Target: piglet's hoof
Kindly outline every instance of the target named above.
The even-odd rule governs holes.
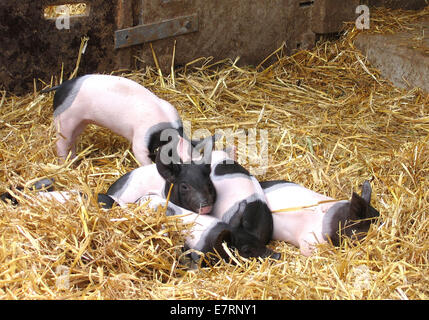
[[[5,192],[5,193],[0,194],[0,200],[6,203],[9,203],[15,206],[19,205],[17,199],[12,196],[9,192]]]

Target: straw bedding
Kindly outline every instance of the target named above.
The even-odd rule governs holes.
[[[382,221],[372,227],[366,239],[357,245],[347,242],[340,248],[321,245],[312,257],[303,257],[293,245],[272,241],[269,246],[283,255],[280,261],[237,258],[239,263],[235,265],[220,262],[212,267],[191,269],[181,250],[187,228],[175,219],[136,205],[104,211],[98,208],[94,195],[105,190],[119,176],[137,166],[126,140],[98,127],[89,127],[78,141],[79,160],[61,165],[57,162],[52,117],[52,94],[32,94],[18,98],[4,91],[0,98],[0,191],[46,177],[54,177],[56,190],[80,190],[84,195],[62,204],[38,200],[29,189],[21,193],[12,188],[22,204],[16,208],[0,203],[0,299],[345,299],[429,299],[429,293],[429,140],[428,95],[420,90],[398,90],[379,75],[353,46],[353,37],[359,32],[349,25],[340,40],[319,43],[312,51],[300,51],[290,57],[283,56],[281,48],[273,55],[277,62],[254,67],[237,67],[234,61],[226,60],[215,65],[207,58],[202,65],[191,64],[169,76],[149,68],[122,75],[137,81],[177,107],[183,119],[191,121],[192,129],[207,128],[213,133],[215,129],[267,129],[269,139],[269,166],[259,179],[286,179],[335,198],[349,198],[352,191],[359,191],[364,179],[373,179],[373,205],[380,211]],[[418,12],[392,11],[373,11],[372,32],[394,32],[399,29],[412,27],[417,18],[429,15],[429,9]]]

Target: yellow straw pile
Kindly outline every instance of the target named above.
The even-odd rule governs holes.
[[[30,94],[18,98],[4,91],[0,97],[0,191],[10,190],[18,197],[20,207],[0,204],[0,299],[312,299],[429,299],[429,95],[417,89],[399,90],[379,75],[352,44],[358,31],[350,24],[341,40],[320,43],[311,51],[300,51],[289,57],[282,55],[282,47],[273,54],[277,61],[268,67],[243,67],[230,60],[215,63],[208,58],[200,68],[191,63],[173,75],[162,75],[155,69],[149,68],[122,75],[137,81],[176,107],[184,120],[190,121],[192,129],[207,128],[213,133],[217,129],[266,129],[269,137],[268,166],[259,179],[287,179],[334,198],[349,198],[366,179],[372,179],[373,192],[372,203],[381,213],[381,222],[373,226],[365,240],[357,244],[348,242],[340,249],[321,244],[316,254],[308,258],[300,255],[298,249],[286,243],[272,241],[269,246],[283,255],[280,261],[238,258],[236,266],[222,262],[210,267],[191,269],[181,250],[186,228],[173,217],[167,218],[161,210],[155,212],[143,206],[132,205],[127,209],[115,208],[106,212],[97,207],[95,195],[106,190],[118,177],[137,166],[126,140],[98,127],[89,126],[79,140],[77,160],[60,165],[55,155],[55,136],[52,124],[52,94]],[[411,27],[419,18],[429,16],[429,9],[417,12],[383,10],[372,12],[373,32],[387,33]],[[15,186],[26,186],[43,177],[55,178],[55,190],[79,190],[84,196],[77,196],[65,204],[39,200],[30,190],[16,191]],[[241,164],[247,167],[253,164],[251,158]]]

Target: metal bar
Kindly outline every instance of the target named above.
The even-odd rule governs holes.
[[[115,49],[127,47],[143,43],[176,36],[198,31],[198,17],[196,13],[192,15],[186,16],[162,21],[162,22],[137,26],[130,28],[123,29],[115,31]]]

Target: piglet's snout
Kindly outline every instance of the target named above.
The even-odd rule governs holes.
[[[281,254],[274,251],[268,248],[266,248],[266,250],[264,254],[261,256],[264,258],[269,258],[277,260],[280,260],[281,256]]]
[[[202,215],[206,215],[210,214],[213,208],[214,200],[214,198],[209,194],[203,194],[201,195],[200,195],[197,203],[199,203],[199,208],[198,213]]]
[[[199,214],[203,215],[207,215],[211,213],[213,207],[209,205],[205,205],[207,206],[201,206],[199,210]]]

